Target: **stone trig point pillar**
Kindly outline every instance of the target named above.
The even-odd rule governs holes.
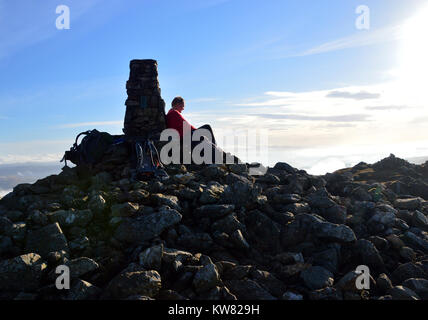
[[[166,128],[165,117],[165,103],[161,96],[161,90],[159,86],[157,64],[157,60],[147,59],[142,60],[131,60],[130,65],[130,75],[126,85],[128,97],[125,103],[126,109],[123,132],[128,136],[135,137],[151,137],[156,140],[158,140],[161,132]]]

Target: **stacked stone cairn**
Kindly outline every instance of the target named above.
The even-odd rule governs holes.
[[[126,112],[124,122],[124,127],[123,131],[127,137],[141,137],[145,138],[149,137],[155,140],[158,140],[161,132],[166,128],[165,115],[165,103],[161,96],[161,90],[159,86],[157,64],[157,60],[148,59],[143,60],[131,60],[130,65],[130,76],[126,86],[128,97],[125,103],[126,107]]]

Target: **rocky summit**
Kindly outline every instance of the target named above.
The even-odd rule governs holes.
[[[47,177],[32,184],[21,184],[0,200],[0,298],[20,300],[91,300],[95,299],[162,300],[232,300],[239,299],[286,300],[411,300],[428,299],[428,164],[414,165],[392,155],[374,164],[363,163],[322,176],[312,176],[283,162],[267,169],[267,174],[252,177],[246,164],[218,165],[165,165],[169,178],[164,180],[151,179],[144,181],[133,180],[126,150],[118,147],[105,155],[103,161],[92,168],[65,167],[60,174]],[[70,272],[70,289],[57,289],[57,266],[67,266]],[[358,289],[356,283],[361,274],[356,269],[362,265],[369,268],[369,287]]]

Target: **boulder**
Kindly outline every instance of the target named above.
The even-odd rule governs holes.
[[[25,251],[28,252],[36,252],[46,259],[50,252],[64,251],[67,252],[69,251],[67,240],[60,227],[58,223],[54,223],[36,230],[32,230],[28,231],[26,242]]]
[[[0,291],[3,292],[13,291],[11,292],[32,291],[37,290],[40,286],[43,274],[47,266],[40,255],[33,253],[29,253],[10,259],[0,261]]]

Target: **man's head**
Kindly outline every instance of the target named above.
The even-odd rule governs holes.
[[[183,98],[181,97],[175,97],[172,102],[171,104],[173,109],[178,111],[179,112],[183,111],[184,109],[185,103]]]

